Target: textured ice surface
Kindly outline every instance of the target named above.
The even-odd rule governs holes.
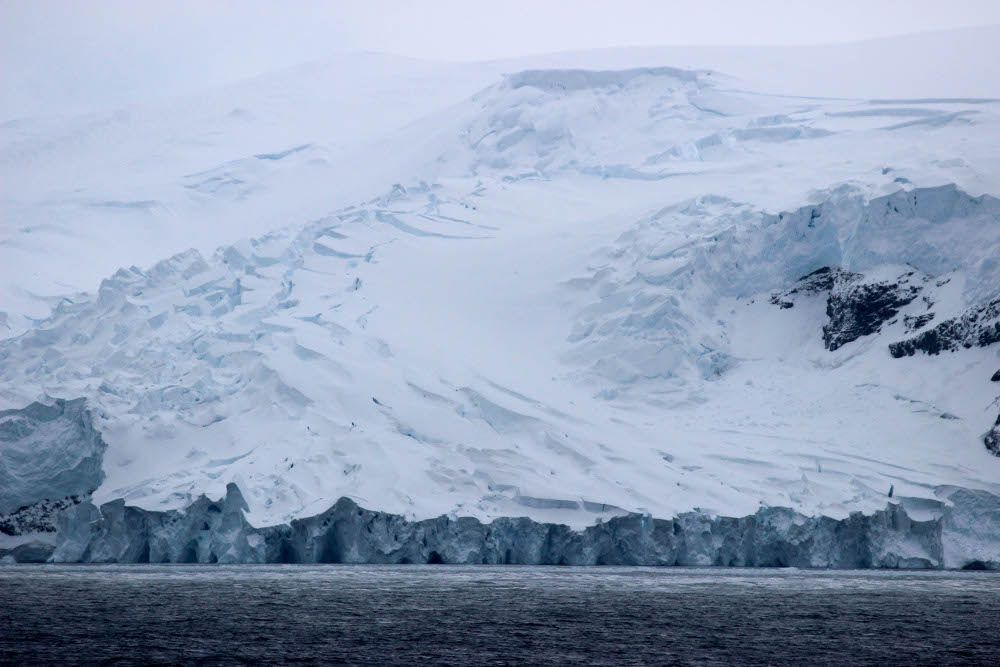
[[[763,508],[752,515],[734,519],[690,512],[668,520],[639,515],[620,516],[581,531],[524,518],[499,518],[486,525],[473,518],[438,518],[412,522],[400,516],[367,510],[344,498],[322,514],[259,530],[244,520],[245,503],[236,485],[229,485],[225,498],[215,502],[202,497],[183,512],[149,512],[114,501],[98,508],[88,502],[72,508],[62,517],[57,544],[50,558],[55,562],[136,563],[359,563],[755,566],[842,568],[1000,568],[1000,544],[997,537],[1000,496],[952,488],[938,488],[939,501],[919,502],[920,511],[933,517],[915,521],[900,504],[893,503],[869,516],[856,513],[842,520],[805,516],[785,508]]]
[[[95,426],[83,399],[69,400],[54,400],[48,403],[34,403],[22,409],[0,411],[0,516],[8,515],[20,509],[46,501],[60,501],[71,498],[85,498],[100,485],[104,477],[102,459],[106,446]]]
[[[70,401],[55,400],[32,404],[23,409],[0,411],[0,560],[5,558],[18,562],[44,562],[52,552],[58,515],[66,509],[87,500],[103,479],[102,457],[106,447],[82,398]]]

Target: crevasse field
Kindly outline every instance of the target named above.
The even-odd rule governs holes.
[[[179,510],[237,484],[253,527],[316,516],[345,496],[364,508],[415,519],[526,517],[581,529],[632,512],[666,519],[688,512],[739,518],[769,507],[840,520],[902,502],[913,520],[928,519],[955,488],[1000,494],[1000,383],[990,379],[1000,367],[1000,78],[996,63],[947,60],[927,75],[900,67],[915,48],[945,52],[955,43],[997,44],[996,28],[880,41],[882,63],[866,60],[867,44],[785,51],[788,61],[741,50],[627,49],[455,65],[362,53],[277,72],[195,95],[81,116],[15,119],[0,125],[0,410],[0,514],[10,517],[0,548],[51,538],[53,508],[120,499],[143,510]],[[969,537],[979,560],[1000,563],[999,519]],[[810,77],[808,63],[840,59],[848,74],[828,82]],[[85,398],[55,417],[23,408]]]

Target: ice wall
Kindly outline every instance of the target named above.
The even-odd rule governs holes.
[[[941,487],[936,491],[940,501],[898,501],[871,515],[855,513],[842,520],[825,517],[808,517],[785,508],[763,508],[753,515],[737,518],[686,513],[669,520],[632,514],[576,531],[562,525],[541,523],[525,518],[500,518],[486,525],[473,518],[440,517],[413,523],[398,515],[366,510],[345,497],[321,514],[277,526],[254,528],[243,518],[247,506],[236,484],[228,485],[226,497],[215,502],[203,497],[183,511],[154,512],[128,506],[119,500],[98,507],[86,502],[68,509],[60,518],[57,542],[49,560],[56,562],[188,563],[374,563],[588,565],[788,566],[816,568],[947,568],[1000,569],[1000,497],[981,491]]]
[[[22,409],[0,410],[0,515],[8,514],[37,503],[67,498],[88,496],[103,481],[102,460],[106,445],[96,429],[83,399],[57,400],[47,403],[35,402]]]

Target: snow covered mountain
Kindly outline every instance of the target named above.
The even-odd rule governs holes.
[[[839,519],[901,500],[912,514],[947,499],[956,487],[1000,495],[1000,383],[1000,101],[991,98],[831,99],[760,93],[728,74],[655,62],[621,69],[532,68],[503,73],[503,65],[443,66],[365,56],[366,60],[295,70],[168,105],[119,111],[99,118],[7,123],[0,151],[5,183],[0,359],[0,497],[10,534],[53,527],[43,515],[92,495],[95,504],[118,499],[147,510],[179,510],[238,485],[250,525],[263,526],[319,514],[345,496],[364,507],[407,517],[528,517],[578,528],[621,514],[748,516],[768,507]]]

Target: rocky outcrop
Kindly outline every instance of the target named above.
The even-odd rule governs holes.
[[[996,456],[1000,456],[1000,416],[999,414],[994,425],[986,434],[983,439],[984,444],[988,450]]]
[[[14,536],[36,533],[56,532],[56,518],[66,509],[84,500],[78,496],[74,496],[54,500],[45,500],[24,506],[12,512],[0,515],[0,534]]]
[[[984,304],[968,309],[960,316],[943,321],[933,328],[907,340],[890,344],[889,348],[892,356],[896,358],[915,355],[918,351],[933,355],[941,352],[976,347],[984,347],[1000,341],[1000,298],[996,298]]]
[[[50,560],[57,562],[188,563],[377,563],[591,565],[793,566],[815,568],[1000,568],[1000,497],[982,491],[939,489],[940,501],[925,501],[920,510],[931,518],[916,520],[907,513],[904,501],[868,516],[857,512],[843,519],[808,517],[785,508],[763,508],[753,515],[737,518],[688,513],[669,520],[634,514],[615,518],[580,531],[523,518],[499,518],[486,525],[473,518],[442,517],[412,522],[398,515],[368,510],[345,498],[321,514],[277,526],[254,528],[244,518],[246,506],[238,487],[230,483],[225,498],[215,502],[203,497],[183,511],[148,511],[116,501],[98,507],[86,502],[69,508],[60,518],[56,547]]]
[[[922,328],[934,320],[936,313],[932,312],[928,312],[920,315],[908,315],[904,316],[904,326],[909,334]]]
[[[913,272],[908,272],[894,281],[864,282],[853,274],[841,274],[841,279],[835,281],[828,298],[826,311],[829,321],[823,328],[823,337],[826,348],[832,351],[863,336],[879,332],[883,324],[897,315],[900,308],[910,303],[920,294],[922,287],[912,281]]]
[[[923,286],[915,271],[907,271],[893,280],[881,281],[866,280],[863,274],[849,272],[837,267],[823,267],[800,278],[792,289],[772,295],[770,302],[785,309],[794,307],[796,298],[806,295],[827,294],[826,313],[828,320],[822,330],[825,347],[831,351],[865,336],[878,333],[883,325],[898,315],[900,309],[909,304],[921,293]],[[927,313],[916,316],[907,316],[905,325],[912,330],[922,327],[933,319],[934,313]]]
[[[892,280],[873,281],[858,273],[852,273],[836,267],[823,267],[799,279],[792,289],[771,295],[770,303],[786,309],[794,307],[796,299],[801,296],[827,293],[826,314],[829,320],[822,328],[825,347],[832,351],[859,338],[879,332],[884,324],[893,320],[903,308],[913,302],[923,291],[927,278],[917,276],[917,272],[909,271]],[[896,359],[921,352],[932,355],[947,351],[987,346],[1000,341],[1000,296],[968,309],[960,315],[943,321],[930,328],[926,328],[934,321],[935,312],[928,312],[903,315],[906,332],[921,331],[909,339],[889,344],[890,354]],[[934,305],[932,299],[926,295],[922,298],[928,310]],[[990,379],[1000,382],[1000,370]]]
[[[794,307],[795,296],[825,293],[831,291],[837,281],[861,278],[859,274],[853,274],[834,267],[822,267],[800,278],[796,283],[795,287],[782,293],[772,295],[770,302],[784,309]]]

